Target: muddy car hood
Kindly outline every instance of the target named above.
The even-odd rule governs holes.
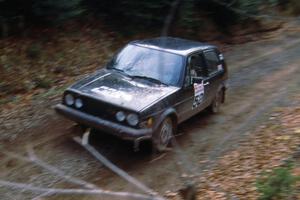
[[[72,90],[74,90],[84,95],[91,96],[102,101],[132,110],[136,111],[140,111],[152,105],[156,102],[178,90],[179,88],[172,86],[161,85],[156,83],[153,83],[147,80],[131,78],[119,72],[113,70],[109,70],[103,69],[97,73],[78,82],[69,88]]]

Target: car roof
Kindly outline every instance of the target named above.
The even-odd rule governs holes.
[[[146,39],[142,40],[138,40],[130,42],[130,44],[133,44],[138,46],[160,50],[177,54],[186,56],[187,55],[193,52],[200,50],[204,50],[209,49],[216,48],[215,46],[208,44],[190,40],[172,37],[158,37],[156,38]]]

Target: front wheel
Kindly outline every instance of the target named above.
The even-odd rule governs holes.
[[[152,140],[153,147],[155,151],[160,152],[162,152],[166,150],[174,134],[174,127],[172,119],[169,117],[168,117],[163,120],[163,121],[156,132],[154,134]]]
[[[220,112],[221,104],[223,103],[224,95],[224,90],[222,89],[218,91],[213,100],[210,106],[210,111],[214,114],[215,114]]]

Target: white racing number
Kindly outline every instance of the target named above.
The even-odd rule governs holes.
[[[199,106],[202,102],[204,98],[204,85],[203,81],[200,83],[195,83],[193,84],[194,90],[194,99],[192,107],[193,109]]]

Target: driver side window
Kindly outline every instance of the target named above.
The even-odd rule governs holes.
[[[198,54],[194,54],[188,57],[187,66],[187,71],[185,79],[185,86],[193,85],[192,84],[192,79],[196,77],[204,77],[206,76],[205,67],[205,63],[203,55],[200,53],[196,53]]]

